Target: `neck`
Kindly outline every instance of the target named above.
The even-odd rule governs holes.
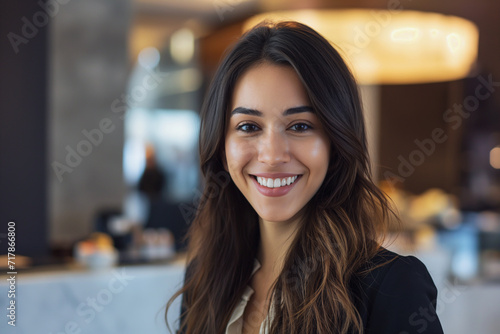
[[[271,222],[259,218],[260,234],[260,242],[257,256],[261,266],[260,270],[267,275],[277,278],[283,267],[286,254],[290,247],[295,237],[299,224],[300,219],[296,218],[291,219],[285,222]]]

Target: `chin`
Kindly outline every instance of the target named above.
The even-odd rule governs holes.
[[[278,223],[279,222],[286,222],[296,218],[298,212],[268,212],[256,211],[260,218],[265,221]]]

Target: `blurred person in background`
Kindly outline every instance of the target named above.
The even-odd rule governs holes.
[[[144,170],[139,180],[138,185],[138,190],[147,196],[150,202],[152,202],[161,197],[165,184],[165,176],[163,172],[158,165],[156,159],[155,151],[153,145],[147,145],[145,154],[146,156],[146,165]]]

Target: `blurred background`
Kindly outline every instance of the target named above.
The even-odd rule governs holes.
[[[15,270],[15,284],[4,279],[0,285],[0,307],[8,316],[11,299],[16,301],[16,327],[7,324],[9,316],[0,322],[1,333],[165,333],[164,305],[183,280],[185,244],[182,239],[196,211],[203,187],[198,168],[197,148],[200,107],[209,82],[226,49],[236,41],[253,16],[279,10],[313,9],[315,14],[348,9],[366,9],[362,24],[347,31],[343,44],[361,84],[375,179],[396,205],[404,225],[392,231],[387,247],[403,254],[414,254],[426,264],[439,290],[438,311],[446,333],[497,333],[500,326],[500,97],[500,20],[500,3],[495,1],[325,0],[44,0],[0,3],[0,203],[0,248],[2,277]],[[454,58],[441,57],[431,68],[422,43],[415,49],[405,44],[413,57],[395,57],[383,36],[394,34],[399,17],[415,11],[457,16],[470,21],[471,40],[448,35],[447,50],[469,56],[459,70]],[[10,226],[15,226],[15,267],[8,269],[8,251]],[[381,67],[382,61],[405,64],[389,76],[367,70]],[[403,27],[403,43],[418,39],[417,30]],[[331,16],[323,20],[323,26],[344,24]],[[168,318],[174,328],[177,303]],[[16,296],[5,298],[13,288]],[[378,10],[390,10],[385,17]]]

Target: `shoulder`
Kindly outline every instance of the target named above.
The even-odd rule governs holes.
[[[369,283],[370,287],[383,287],[392,286],[391,290],[400,286],[406,287],[410,284],[429,283],[433,283],[425,265],[419,259],[414,256],[404,256],[388,250],[382,247],[381,250],[369,261],[360,269],[358,276],[364,284]]]
[[[443,333],[436,312],[437,289],[425,265],[416,256],[403,256],[383,248],[370,260],[352,280],[353,299],[362,317],[368,334],[381,332],[388,333]]]

